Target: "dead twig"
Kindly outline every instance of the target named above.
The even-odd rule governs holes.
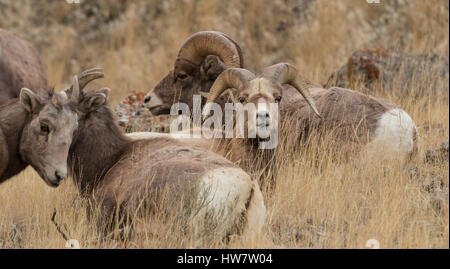
[[[52,215],[51,220],[56,227],[57,231],[62,235],[65,241],[68,241],[69,239],[69,237],[65,234],[67,233],[64,233],[60,227],[56,222],[55,220],[56,214],[56,208],[54,208],[54,211]]]

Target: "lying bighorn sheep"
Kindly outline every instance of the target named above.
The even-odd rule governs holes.
[[[238,67],[243,67],[243,56],[240,47],[229,37],[223,33],[211,31],[204,31],[192,35],[181,47],[175,62],[174,69],[169,72],[147,95],[145,100],[146,106],[154,115],[169,114],[170,110],[172,104],[180,102],[193,106],[193,95],[198,94],[205,95],[218,76],[222,72],[227,68]],[[220,101],[225,104],[226,99]]]
[[[193,202],[191,208],[196,214],[191,215],[193,226],[207,220],[225,229],[217,231],[222,237],[233,232],[260,232],[265,216],[265,208],[261,192],[256,181],[252,181],[249,175],[231,162],[215,153],[168,138],[158,138],[131,140],[117,126],[113,111],[107,105],[109,89],[76,92],[77,86],[66,90],[67,96],[79,95],[77,110],[79,114],[79,126],[75,134],[70,151],[68,164],[73,167],[72,176],[82,196],[91,198],[95,205],[99,205],[101,210],[98,223],[102,227],[108,228],[114,218],[129,220],[144,208],[151,211],[161,206],[163,210],[170,210],[170,205]],[[165,196],[164,191],[169,191]]]
[[[73,110],[73,104],[62,94],[51,91],[41,91],[37,94],[28,89],[23,88],[20,93],[20,98],[11,99],[6,104],[0,105],[0,184],[26,168],[27,165],[31,165],[49,186],[56,187],[67,175],[67,158],[70,145],[71,145],[73,133],[77,127],[77,122],[78,116]]]
[[[41,89],[47,88],[47,81],[46,70],[37,51],[32,45],[27,42],[4,30],[0,29],[0,105],[5,103],[10,99],[19,97],[20,89],[23,88],[28,88],[35,92]]]
[[[261,104],[268,104],[280,101],[280,121],[289,123],[291,127],[287,132],[289,138],[298,141],[299,137],[305,138],[313,127],[321,132],[332,131],[340,143],[347,143],[351,141],[358,141],[357,143],[364,144],[373,149],[381,149],[386,158],[401,158],[417,151],[417,130],[413,121],[407,113],[393,104],[385,100],[368,96],[352,90],[340,88],[333,88],[327,89],[315,88],[312,84],[301,77],[296,68],[289,64],[281,63],[265,69],[261,76],[256,77],[249,71],[242,69],[229,69],[222,73],[211,88],[207,103],[215,101],[228,88],[234,102],[254,102],[258,108]],[[303,89],[306,94],[298,95],[298,89]],[[317,116],[319,111],[321,116]]]

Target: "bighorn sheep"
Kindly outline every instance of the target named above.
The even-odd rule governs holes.
[[[33,167],[47,184],[52,187],[56,187],[67,175],[67,159],[70,145],[71,145],[73,133],[77,127],[77,113],[73,111],[73,107],[70,101],[66,99],[65,95],[51,91],[40,91],[40,95],[28,89],[23,88],[20,93],[20,98],[16,98],[9,100],[6,104],[0,105],[0,184],[17,174],[29,165]]]
[[[97,222],[100,227],[108,228],[114,218],[128,220],[140,212],[142,204],[150,212],[159,206],[163,206],[163,210],[170,210],[165,203],[174,204],[182,204],[193,200],[192,209],[198,213],[192,215],[192,225],[208,220],[225,229],[217,231],[222,237],[234,232],[257,232],[261,230],[265,216],[265,208],[261,192],[257,182],[252,180],[248,174],[228,160],[212,152],[180,142],[174,139],[161,137],[157,138],[132,140],[122,133],[116,123],[114,113],[107,105],[109,89],[76,92],[77,87],[71,87],[65,91],[68,96],[79,95],[79,100],[77,110],[79,114],[79,126],[75,134],[70,151],[68,164],[73,168],[72,177],[82,196],[91,198],[95,205],[99,205],[101,211]],[[169,191],[165,196],[164,191]]]
[[[227,68],[235,67],[239,68],[243,67],[243,56],[240,47],[229,37],[223,33],[211,31],[204,31],[192,35],[181,47],[175,62],[174,69],[169,72],[147,95],[145,100],[146,106],[154,115],[169,114],[170,110],[172,104],[180,102],[185,103],[192,107],[193,103],[192,96],[195,94],[205,95],[218,76],[222,72]],[[221,99],[219,102],[225,103],[226,99]]]
[[[48,87],[47,82],[46,70],[37,51],[32,45],[27,42],[4,30],[0,29],[0,105],[4,104],[10,99],[19,97],[20,89],[23,88],[28,88],[35,92]]]
[[[357,140],[357,144],[365,144],[373,150],[382,150],[383,157],[390,158],[401,158],[417,151],[417,130],[411,117],[404,111],[388,101],[359,93],[348,89],[338,88],[323,89],[318,87],[314,87],[310,82],[301,77],[295,67],[286,63],[280,63],[265,69],[261,76],[257,77],[247,70],[234,68],[224,71],[218,78],[211,88],[207,103],[215,101],[228,88],[234,102],[255,102],[258,108],[261,104],[268,104],[280,101],[280,118],[282,122],[289,122],[291,128],[287,131],[290,142],[307,137],[311,128],[317,128],[320,134],[331,130],[339,143],[350,143]],[[265,117],[266,113],[258,112],[257,117]],[[303,97],[297,93],[301,88],[304,92]]]

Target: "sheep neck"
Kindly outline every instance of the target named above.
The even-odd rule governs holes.
[[[120,158],[124,152],[126,147],[130,141],[122,132],[115,122],[114,114],[108,107],[104,106],[99,109],[90,113],[80,120],[78,131],[74,138],[69,154],[69,165],[72,169],[72,177],[80,192],[84,196],[91,194],[93,190],[101,181],[105,180],[105,175],[114,165]]]

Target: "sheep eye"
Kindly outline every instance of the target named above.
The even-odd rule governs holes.
[[[50,132],[48,125],[44,124],[41,124],[40,127],[41,132],[47,134]]]
[[[239,97],[238,101],[241,103],[245,103],[246,99],[245,97]]]
[[[281,100],[283,98],[281,96],[277,96],[275,99],[275,100],[278,104]]]
[[[181,73],[177,75],[178,80],[179,79],[183,79],[182,80],[188,77],[186,74]]]

